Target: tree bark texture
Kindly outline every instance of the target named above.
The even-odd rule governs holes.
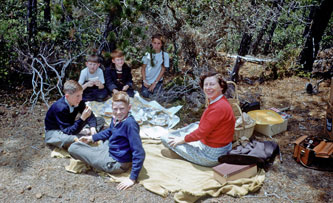
[[[272,41],[273,35],[278,23],[279,18],[281,14],[281,12],[284,2],[284,0],[276,0],[273,4],[273,8],[276,8],[276,11],[273,20],[271,20],[271,26],[268,32],[268,38],[265,43],[263,51],[263,54],[266,55],[269,53],[270,46]]]
[[[237,82],[239,79],[239,70],[241,66],[243,63],[242,59],[238,56],[236,59],[231,75],[231,81]]]
[[[304,47],[300,54],[299,61],[305,71],[307,71],[311,72],[312,70],[313,63],[316,57],[319,50],[319,45],[325,30],[331,17],[331,16],[333,9],[333,1],[331,0],[323,0],[320,6],[316,10],[313,16],[309,30],[305,37],[306,37],[306,39]]]
[[[269,18],[267,18],[264,23],[264,24],[258,34],[256,39],[253,43],[251,48],[251,52],[253,55],[257,55],[258,51],[258,47],[264,35],[265,34],[269,24],[271,23],[271,19]]]
[[[252,35],[249,34],[245,32],[242,37],[241,44],[240,42],[240,47],[238,53],[238,55],[243,56],[244,56],[249,53],[250,46],[252,39]]]
[[[243,56],[244,56],[249,53],[250,45],[252,40],[252,36],[249,34],[245,32],[242,37],[241,44],[240,42],[240,47],[238,51],[238,55]],[[238,79],[239,75],[238,73],[240,68],[243,63],[240,57],[237,57],[232,71],[230,77],[231,80],[235,82],[237,82],[239,78]]]
[[[34,38],[37,32],[37,0],[28,0],[27,11],[28,18],[27,19],[27,25],[28,37],[28,41],[30,48],[34,43]]]
[[[44,14],[43,29],[47,32],[51,32],[51,29],[49,23],[50,25],[51,19],[51,13],[50,4],[50,0],[44,0]]]

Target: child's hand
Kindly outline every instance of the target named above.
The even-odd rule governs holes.
[[[129,86],[127,85],[126,85],[122,88],[123,89],[121,90],[126,92],[128,90]]]
[[[102,84],[99,80],[95,80],[97,81],[94,81],[94,85],[98,86],[98,87]]]
[[[118,184],[117,189],[120,190],[125,190],[134,185],[135,183],[135,181],[130,179],[131,178],[126,178],[128,179],[124,179],[121,183]]]
[[[83,142],[87,144],[93,141],[92,138],[92,136],[84,136],[80,138],[79,141]]]
[[[97,82],[96,80],[94,84],[100,89],[104,88],[104,85],[98,80]]]
[[[112,90],[113,94],[115,94],[119,91],[116,89],[114,89]]]
[[[143,85],[147,88],[151,87],[150,86],[146,81],[145,79],[143,82]]]
[[[88,81],[86,84],[87,87],[91,87],[95,85],[94,82],[95,81]]]
[[[90,130],[90,134],[93,135],[97,133],[96,128],[95,127],[91,127]]]
[[[90,117],[90,116],[92,112],[90,107],[88,106],[86,106],[86,107],[82,113],[81,118],[84,122],[88,117]]]
[[[150,92],[153,92],[155,88],[157,83],[154,82],[153,85],[152,83],[148,89]]]

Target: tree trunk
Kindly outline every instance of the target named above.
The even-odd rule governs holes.
[[[325,30],[331,17],[331,16],[333,9],[333,1],[331,0],[323,0],[320,6],[316,10],[313,17],[308,33],[306,35],[306,39],[304,47],[301,53],[300,52],[299,63],[303,66],[303,70],[311,72],[312,70],[312,66],[315,59],[319,50],[319,45]]]
[[[237,82],[239,77],[239,70],[241,66],[243,63],[242,59],[238,56],[237,56],[233,69],[231,75],[231,81]]]
[[[37,0],[28,0],[27,11],[28,18],[27,21],[28,40],[29,47],[32,48],[35,46],[35,41],[34,39],[37,32]]]
[[[277,11],[272,21],[272,24],[270,29],[268,33],[268,39],[265,44],[263,52],[264,55],[267,55],[269,51],[273,36],[273,35],[278,23],[278,20],[281,14],[281,7],[283,7],[284,1],[285,0],[278,0],[274,2],[273,7],[277,8]]]
[[[44,17],[43,26],[43,30],[47,32],[51,32],[50,24],[51,20],[51,13],[50,4],[50,0],[44,0]]]
[[[250,52],[254,55],[257,55],[259,43],[260,43],[263,37],[266,32],[267,28],[271,21],[271,19],[269,18],[267,18],[264,23],[264,24],[261,29],[259,33],[258,34],[256,39],[252,45],[251,49],[252,51]]]
[[[240,47],[238,53],[238,55],[243,56],[245,56],[249,51],[252,38],[252,36],[247,33],[244,33],[242,37],[241,44],[240,42]],[[241,66],[243,62],[242,61],[240,58],[241,57],[237,57],[234,65],[233,70],[230,76],[230,79],[235,82],[239,81],[238,80],[238,73]]]
[[[115,30],[113,23],[114,19],[115,21],[116,16],[112,13],[110,12],[108,16],[107,22],[106,23],[105,30],[103,34],[104,38],[107,39],[111,31],[115,31],[116,36],[118,34]],[[111,52],[116,49],[116,44],[115,40],[112,39],[107,42],[107,49],[104,45],[103,50],[105,50]]]
[[[266,55],[268,54],[272,40],[274,32],[277,26],[277,21],[278,23],[277,19],[273,21],[270,31],[268,33],[268,39],[265,44],[263,54]]]
[[[122,11],[122,7],[119,5],[117,6],[111,9],[111,10],[108,15],[105,25],[105,29],[103,33],[103,37],[105,40],[105,42],[101,44],[99,48],[98,49],[98,55],[100,55],[103,51],[110,52],[111,52],[117,48],[117,46],[116,42],[118,37],[118,33],[116,29],[118,25],[115,25],[114,23],[120,16]],[[103,58],[103,65],[106,67],[110,65],[111,63],[111,58]],[[116,35],[114,39],[109,36],[111,32],[114,32],[115,36]]]
[[[315,6],[311,6],[310,10],[310,14],[309,15],[306,19],[307,19],[306,21],[307,23],[304,29],[303,36],[304,37],[306,37],[309,32],[309,31],[311,24],[312,19],[314,19],[314,15],[316,10],[316,7]]]
[[[252,38],[252,35],[248,34],[249,33],[244,33],[242,37],[241,44],[240,42],[240,47],[238,53],[238,55],[243,56],[245,56],[249,51]]]
[[[105,40],[105,42],[101,44],[98,50],[98,55],[100,55],[103,51],[110,52],[111,52],[116,49],[116,43],[115,39],[111,39],[108,37],[111,31],[114,31],[116,36],[118,34],[114,27],[112,22],[114,19],[114,17],[112,13],[109,13],[106,23],[105,28],[105,32],[104,30],[103,36]],[[111,63],[111,58],[103,58],[103,65],[106,67],[110,65]]]

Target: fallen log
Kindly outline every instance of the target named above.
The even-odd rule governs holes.
[[[277,60],[275,59],[264,59],[251,56],[247,56],[233,55],[223,53],[219,52],[218,53],[219,55],[231,58],[233,58],[237,59],[237,57],[238,57],[243,60],[247,62],[249,62],[259,64],[267,63],[272,62],[277,62]]]

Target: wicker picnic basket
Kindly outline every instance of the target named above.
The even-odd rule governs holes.
[[[240,103],[238,97],[238,91],[236,83],[235,83],[231,81],[227,81],[227,84],[232,84],[234,87],[235,88],[233,97],[232,98],[228,98],[228,100],[232,107],[236,120],[240,117],[242,118],[242,126],[238,127],[235,127],[234,137],[233,141],[236,141],[243,137],[249,138],[252,136],[256,123],[254,122],[251,124],[245,125],[245,123],[242,111],[240,107]]]
[[[244,137],[248,139],[253,135],[254,130],[256,123],[254,120],[251,124],[249,124],[245,125],[244,117],[242,112],[239,106],[237,105],[236,105],[241,116],[242,120],[242,125],[239,127],[235,127],[234,138],[233,142],[234,141],[236,141]],[[240,116],[236,116],[236,121],[239,117]]]
[[[232,84],[234,87],[234,93],[232,98],[228,98],[228,100],[230,104],[231,105],[235,116],[241,116],[240,112],[239,112],[238,108],[240,104],[238,97],[238,91],[236,83],[235,83],[231,81],[227,81],[228,86],[230,84]]]

